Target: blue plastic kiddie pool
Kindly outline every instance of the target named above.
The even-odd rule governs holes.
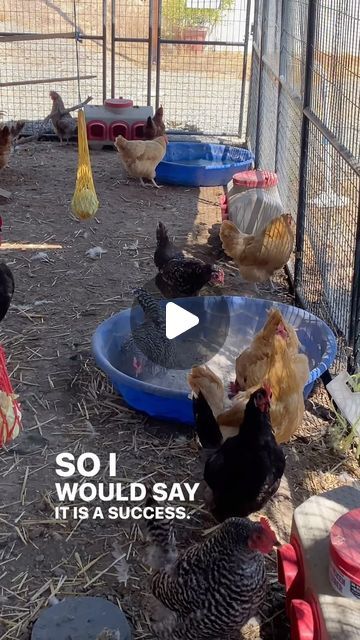
[[[130,333],[130,309],[126,309],[103,322],[95,331],[92,343],[94,357],[99,367],[108,375],[116,390],[130,406],[156,418],[189,424],[193,424],[192,404],[189,394],[190,390],[187,386],[185,374],[182,383],[178,385],[174,384],[174,379],[165,380],[162,384],[156,385],[130,377],[119,369],[121,343]],[[224,297],[229,307],[230,319],[229,339],[239,345],[239,351],[248,346],[252,338],[263,326],[267,317],[267,310],[272,307],[279,308],[285,319],[295,327],[303,350],[309,359],[311,373],[303,395],[308,396],[315,382],[332,364],[336,356],[337,346],[334,334],[322,320],[302,309],[287,305],[270,301],[244,297],[233,297]],[[203,304],[199,296],[182,300],[186,309],[197,315],[203,309]],[[235,362],[232,371],[235,378]],[[208,297],[210,307],[213,299]],[[175,302],[181,306],[182,299]]]
[[[245,171],[252,168],[254,157],[247,149],[216,144],[208,144],[192,142],[169,142],[167,146],[167,152],[162,162],[160,162],[156,170],[156,178],[159,182],[180,185],[197,187],[202,186],[217,186],[226,185],[232,178],[234,174],[240,171]]]

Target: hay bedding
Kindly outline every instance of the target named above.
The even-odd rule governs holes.
[[[16,292],[10,313],[0,328],[15,391],[20,394],[26,430],[22,436],[0,454],[1,497],[0,508],[0,638],[28,638],[32,624],[41,608],[69,594],[105,595],[122,608],[134,626],[136,640],[153,638],[149,625],[151,602],[147,585],[149,571],[144,561],[144,540],[140,524],[133,522],[53,520],[56,453],[66,450],[76,454],[93,450],[106,460],[110,451],[119,454],[120,481],[200,481],[203,467],[190,433],[183,428],[157,424],[125,407],[92,361],[90,350],[91,334],[99,322],[131,302],[131,289],[154,275],[152,260],[156,222],[162,218],[180,243],[187,241],[188,249],[203,258],[208,252],[207,227],[219,222],[218,189],[189,190],[184,188],[141,189],[134,183],[127,184],[114,152],[92,153],[94,177],[101,206],[96,220],[82,225],[69,216],[69,205],[73,191],[77,157],[74,146],[61,148],[57,143],[24,144],[2,176],[2,187],[13,192],[13,200],[0,211],[4,219],[3,238],[6,243],[33,243],[31,250],[3,245],[3,258],[12,266],[16,281]],[[319,389],[310,403],[301,434],[286,447],[289,471],[276,501],[266,509],[285,539],[291,518],[292,507],[311,494],[333,487],[360,472],[351,456],[340,458],[331,453],[327,444],[326,395]],[[276,583],[275,557],[269,559],[270,592],[261,614],[261,637],[281,639],[289,637],[282,592]],[[201,538],[203,530],[214,526],[200,501],[196,503],[190,520],[178,530],[181,544]],[[226,293],[244,293],[236,270],[226,263]],[[277,299],[291,303],[284,276],[278,276],[283,292]],[[107,251],[94,261],[85,253],[96,245]],[[260,638],[259,629],[251,628],[243,634],[248,638]],[[62,249],[50,249],[44,245],[62,245]],[[32,259],[40,251],[47,255]]]

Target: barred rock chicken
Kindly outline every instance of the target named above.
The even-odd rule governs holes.
[[[13,144],[19,135],[25,124],[25,121],[18,121],[12,125],[6,125],[0,126],[0,171],[4,169],[7,165],[13,148]]]
[[[128,375],[132,375],[137,378],[144,375],[146,371],[152,372],[156,366],[171,368],[174,366],[175,358],[175,349],[173,343],[166,338],[166,321],[165,310],[160,306],[158,301],[149,293],[143,289],[136,289],[134,294],[144,313],[144,321],[133,330],[131,335],[123,344],[121,349],[122,361],[121,366]]]
[[[202,288],[207,284],[212,285],[217,284],[222,285],[224,282],[224,274],[223,270],[215,265],[206,264],[200,260],[193,258],[187,258],[169,239],[167,230],[164,224],[159,222],[156,233],[157,243],[156,249],[154,255],[154,263],[158,267],[159,271],[155,279],[156,286],[166,298],[188,297],[197,296]]]
[[[283,214],[272,220],[259,232],[255,235],[247,235],[240,231],[235,224],[227,220],[222,223],[220,231],[220,236],[225,253],[232,258],[237,265],[241,275],[245,281],[256,283],[271,279],[275,271],[283,268],[290,258],[294,242],[294,233],[291,215]]]
[[[161,602],[165,617],[157,626],[156,630],[159,636],[179,640],[210,640],[227,637],[233,630],[237,630],[248,622],[257,612],[265,596],[266,590],[266,575],[264,555],[270,552],[277,543],[277,539],[268,522],[264,517],[258,522],[252,522],[246,519],[231,518],[219,527],[212,536],[205,541],[179,553],[175,561],[153,575],[151,587],[153,595]],[[150,519],[147,523],[150,540],[154,546],[161,547],[163,543],[163,535],[159,540],[157,531],[152,531]]]
[[[150,180],[154,187],[159,188],[155,181],[156,168],[166,154],[167,137],[164,135],[151,140],[126,140],[123,136],[119,135],[115,140],[114,144],[119,153],[121,161],[125,169],[130,176],[135,178],[139,178],[142,186],[151,186],[144,183],[144,178]]]
[[[97,636],[96,640],[121,640],[121,635],[119,630],[111,630],[106,628]]]
[[[64,137],[68,145],[69,139],[77,133],[77,123],[76,119],[72,117],[70,113],[65,113],[66,109],[63,101],[60,95],[54,91],[50,91],[49,95],[53,103],[50,118],[56,133],[62,145]]]
[[[261,509],[277,491],[285,468],[285,457],[283,451],[276,442],[270,419],[270,412],[271,392],[270,388],[264,387],[252,393],[246,405],[244,419],[237,435],[226,440],[216,452],[209,457],[205,465],[204,478],[212,493],[212,501],[211,510],[217,521],[222,522],[227,518],[234,516],[244,517]]]
[[[2,261],[0,264],[0,322],[4,319],[8,311],[14,292],[15,288],[15,284],[13,275],[9,267]]]

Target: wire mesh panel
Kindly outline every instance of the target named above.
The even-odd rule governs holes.
[[[346,356],[345,345],[350,343],[351,333],[351,312],[353,283],[360,189],[360,179],[352,171],[347,163],[337,153],[333,146],[328,144],[316,127],[310,124],[309,157],[307,176],[307,211],[305,221],[305,234],[301,275],[300,292],[308,308],[325,319],[329,323],[340,338],[340,359]],[[327,207],[325,200],[332,191],[336,192],[336,206]]]
[[[162,0],[159,5],[160,14],[160,36],[157,64],[157,101],[163,104],[166,109],[167,122],[170,129],[182,131],[195,131],[199,133],[233,135],[243,132],[250,74],[248,54],[249,29],[252,18],[252,3],[247,0]]]
[[[306,48],[307,14],[308,1],[290,0],[283,3],[282,26],[281,24],[279,72],[281,79],[279,95],[276,161],[276,169],[279,181],[279,192],[284,208],[296,218],[298,205],[299,181],[300,146],[304,84],[305,53]]]
[[[295,288],[298,302],[324,318],[340,339],[338,365],[346,362],[350,369],[360,370],[360,171],[359,163],[360,145],[360,3],[355,0],[259,0],[256,5],[262,12],[261,48],[253,44],[254,54],[258,53],[258,65],[253,57],[250,102],[252,112],[257,102],[256,118],[249,113],[248,134],[252,147],[256,139],[258,166],[269,169],[276,168],[279,180],[279,191],[284,207],[297,218],[297,247],[295,263]]]
[[[260,73],[260,61],[259,50],[253,48],[252,52],[251,71],[251,77],[249,91],[248,113],[247,120],[247,143],[251,151],[255,152],[256,146],[257,133],[258,113],[259,85]]]
[[[152,62],[151,57],[156,49],[155,39],[151,49],[150,32],[150,27],[152,16],[152,3],[148,0],[140,2],[133,0],[112,0],[112,19],[113,31],[112,54],[112,82],[111,93],[112,97],[129,97],[138,105],[146,105],[151,103],[151,95],[155,96],[155,89],[152,85]]]
[[[311,108],[314,113],[335,136],[339,142],[343,145],[355,156],[359,156],[360,144],[360,57],[360,9],[358,0],[323,0],[317,4],[317,13],[313,86]]]
[[[89,0],[59,0],[55,3],[46,1],[41,3],[37,0],[2,0],[0,7],[0,53],[2,64],[0,83],[0,106],[7,119],[21,119],[36,120],[42,119],[50,112],[49,90],[57,90],[62,96],[65,103],[70,106],[79,102],[79,87],[82,99],[91,94],[95,100],[102,101],[104,76],[104,52],[103,1],[93,2]],[[78,74],[81,80],[78,85]]]
[[[267,0],[263,5],[262,24],[265,31],[262,37],[262,64],[260,74],[259,99],[259,114],[257,138],[257,162],[260,168],[268,170],[274,170],[276,157],[277,118],[278,110],[279,76],[278,72],[279,66],[281,24],[281,2],[277,0]]]
[[[249,148],[255,153],[256,149],[257,141],[258,113],[259,105],[260,76],[261,66],[262,32],[263,0],[256,0],[254,8],[254,18],[252,32],[253,37],[252,41],[251,64],[251,74],[249,90],[247,121],[247,133],[246,137]]]

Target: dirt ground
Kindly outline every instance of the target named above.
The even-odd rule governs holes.
[[[3,219],[2,259],[10,265],[16,280],[16,291],[9,314],[1,326],[1,341],[7,351],[9,372],[22,404],[24,432],[12,445],[0,451],[1,498],[0,515],[0,638],[28,638],[34,620],[55,594],[60,599],[71,594],[103,595],[122,607],[133,627],[135,640],[154,638],[149,626],[150,599],[149,570],[144,562],[144,543],[141,523],[103,520],[55,520],[55,456],[60,452],[95,451],[101,458],[105,472],[110,451],[118,453],[118,481],[201,481],[202,463],[190,430],[181,426],[158,423],[124,406],[92,359],[91,337],[99,322],[132,303],[132,289],[155,275],[152,259],[155,229],[159,219],[169,226],[177,241],[196,255],[209,258],[208,229],[221,220],[218,200],[221,190],[176,188],[144,189],[126,181],[114,151],[92,152],[94,177],[101,206],[96,221],[81,224],[71,216],[69,206],[74,187],[77,158],[76,146],[61,147],[55,142],[23,145],[1,177],[1,186],[13,192],[11,203],[0,208]],[[350,455],[344,458],[331,452],[328,439],[329,414],[325,392],[319,387],[308,404],[304,424],[298,436],[285,448],[287,457],[286,479],[276,499],[265,509],[283,540],[289,532],[292,509],[308,496],[360,476],[358,466]],[[244,630],[245,637],[281,640],[289,637],[282,589],[277,585],[276,558],[269,558],[269,594],[261,613],[261,630]],[[214,524],[198,500],[180,533],[181,545],[201,538],[204,530]],[[237,271],[226,261],[225,294],[254,294],[242,287]],[[277,300],[292,302],[285,277],[279,275]],[[90,246],[100,246],[108,252],[95,261],[85,255]],[[47,252],[47,263],[32,259],[40,251]],[[125,552],[126,560],[115,562]],[[260,295],[270,297],[264,287]],[[130,248],[138,238],[138,248]]]

